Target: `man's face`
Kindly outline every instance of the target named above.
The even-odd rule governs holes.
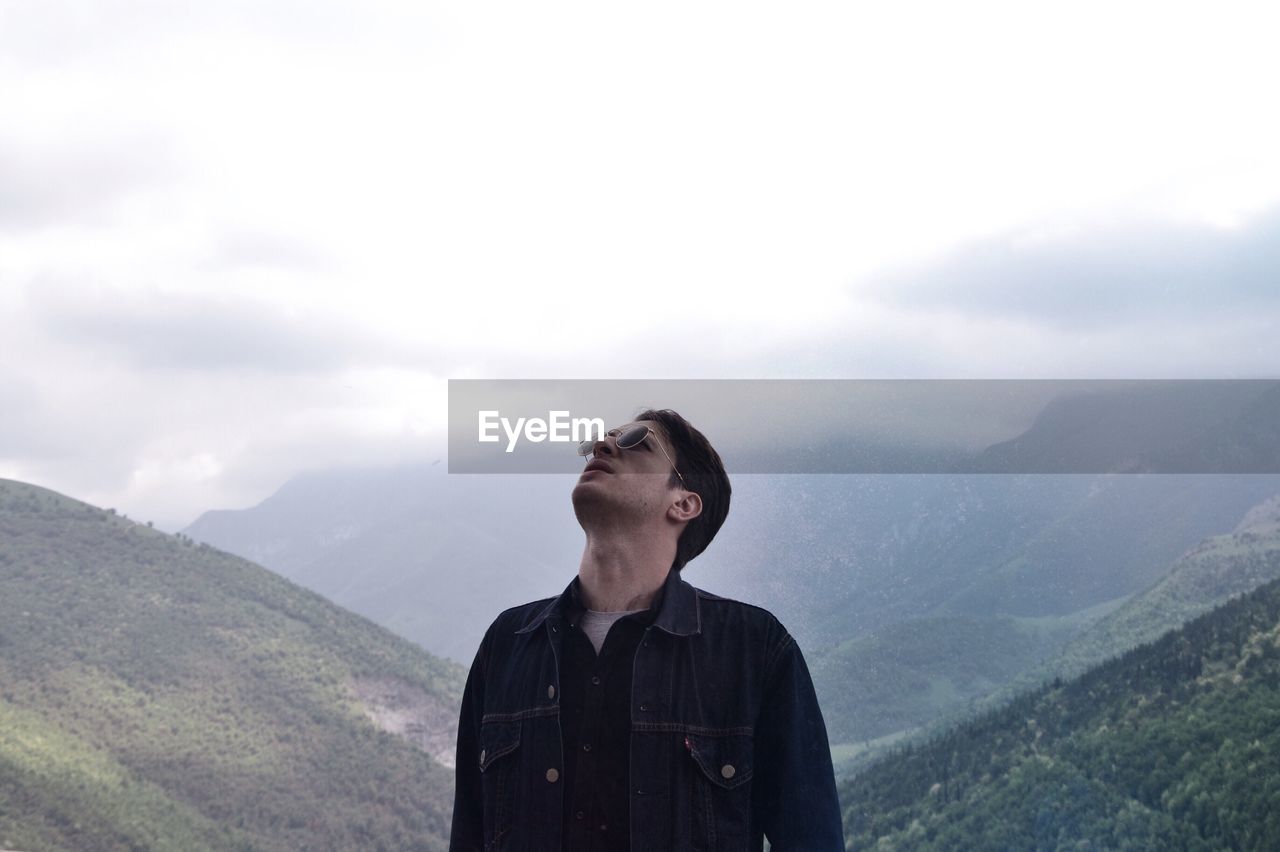
[[[659,423],[647,421],[633,421],[620,426],[595,445],[595,449],[573,491],[573,502],[580,515],[587,506],[612,507],[613,511],[637,512],[644,516],[661,515],[682,492],[678,487],[672,488],[669,483],[674,475],[673,463],[667,458],[675,459],[675,455]],[[640,443],[627,449],[618,449],[616,435],[637,423],[650,427],[653,431]]]

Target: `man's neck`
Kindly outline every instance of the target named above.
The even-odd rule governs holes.
[[[629,534],[612,531],[608,534],[588,532],[578,575],[583,601],[589,609],[597,611],[628,611],[648,608],[666,579],[675,555],[673,547],[660,545],[654,535]]]

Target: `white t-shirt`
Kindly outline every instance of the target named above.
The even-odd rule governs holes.
[[[588,609],[584,613],[579,622],[579,626],[589,639],[597,652],[599,654],[607,635],[613,624],[621,618],[645,610],[617,611],[600,612]]]

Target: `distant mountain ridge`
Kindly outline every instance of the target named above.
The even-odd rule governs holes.
[[[989,447],[956,467],[956,472],[987,473],[1152,473],[1247,474],[1280,472],[1280,383],[1268,380],[1219,380],[1215,381],[1108,382],[1095,389],[1065,395],[1050,402],[1023,434]]]
[[[936,615],[1066,616],[1142,589],[1158,578],[1173,560],[1200,539],[1230,529],[1250,507],[1280,491],[1280,476],[834,476],[736,477],[731,513],[713,545],[688,567],[686,577],[697,586],[770,607],[809,649],[826,648],[905,620]],[[570,503],[573,476],[448,476],[439,466],[316,472],[293,481],[255,508],[207,513],[183,531],[194,538],[254,560],[462,664],[469,662],[493,614],[508,606],[558,593],[576,572],[583,540]]]
[[[454,728],[465,671],[253,564],[179,536],[173,536],[32,485],[0,479],[0,827],[0,847],[36,850],[181,849],[446,848],[451,811]]]
[[[208,511],[183,531],[191,537],[252,560],[363,615],[441,655],[468,665],[491,618],[503,608],[558,593],[576,572],[582,541],[569,501],[573,478],[541,476],[449,476],[442,466],[415,466],[307,472],[289,481],[275,494],[252,509]]]

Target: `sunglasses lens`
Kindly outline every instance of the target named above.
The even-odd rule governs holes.
[[[637,445],[645,439],[648,435],[649,427],[641,425],[637,425],[629,428],[617,436],[617,446],[621,449],[628,449]]]

